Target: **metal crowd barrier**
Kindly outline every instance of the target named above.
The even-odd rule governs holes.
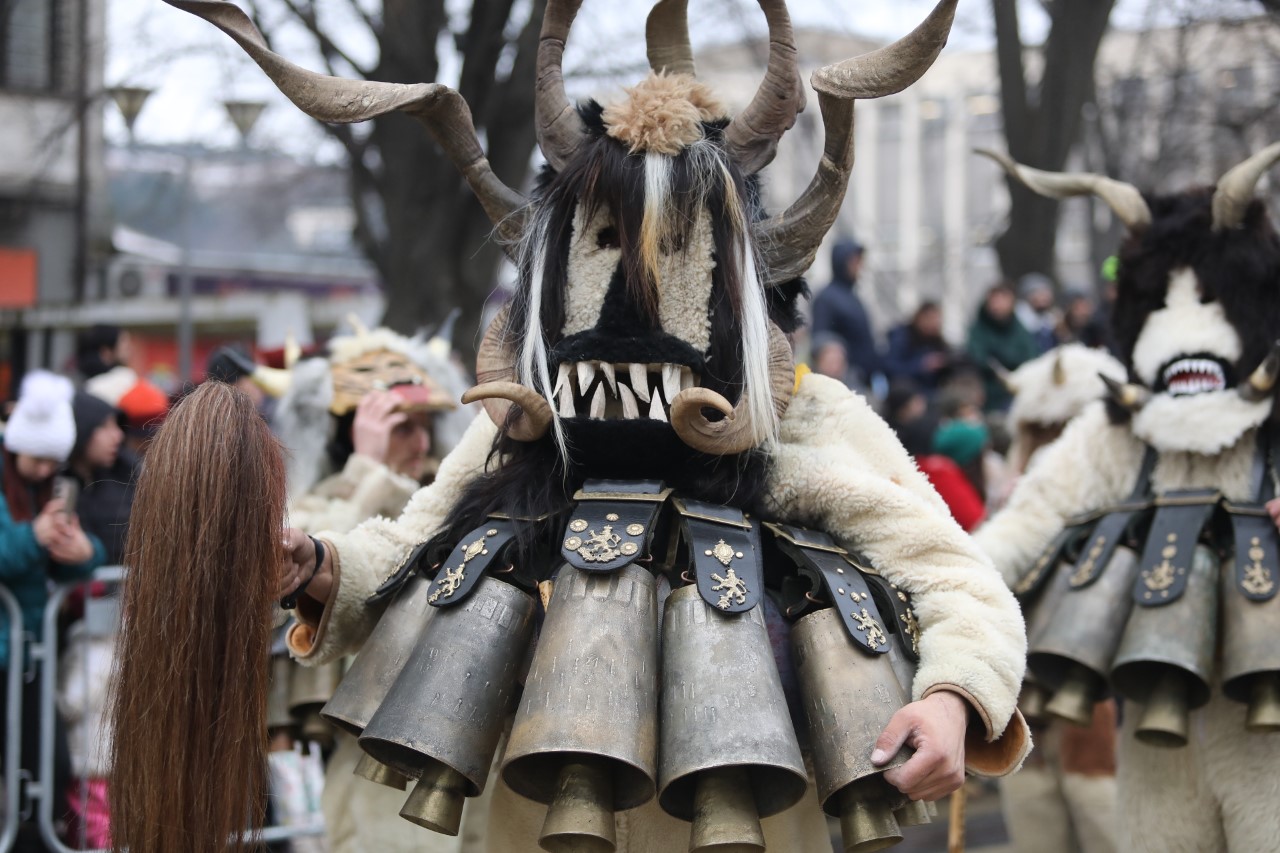
[[[74,589],[95,582],[117,582],[123,579],[124,567],[115,566],[97,569],[89,580],[59,586],[51,594],[43,615],[41,634],[25,645],[21,611],[11,592],[0,585],[0,606],[7,611],[10,622],[10,645],[6,691],[8,712],[4,732],[4,779],[3,821],[0,825],[0,853],[8,853],[16,841],[24,793],[35,804],[37,824],[45,844],[56,853],[109,853],[68,846],[58,835],[54,817],[54,806],[64,792],[53,790],[52,781],[54,775],[56,694],[59,668],[58,617],[67,595]],[[24,675],[23,655],[24,645],[40,679],[40,728],[37,778],[25,778],[20,768],[21,726],[21,688]],[[119,601],[117,595],[98,600],[86,595],[86,629],[98,636],[114,634],[119,622]],[[258,833],[258,839],[267,843],[324,834],[323,823],[296,826],[270,826]]]

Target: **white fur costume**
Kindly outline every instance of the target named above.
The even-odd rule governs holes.
[[[822,527],[867,556],[890,581],[911,592],[921,627],[921,662],[912,691],[916,700],[942,688],[965,695],[984,725],[971,725],[966,760],[972,773],[1004,774],[1019,766],[1030,745],[1026,725],[1014,710],[1026,652],[1023,628],[1014,600],[958,526],[887,427],[864,401],[833,380],[809,374],[802,381],[784,417],[769,484],[766,511],[785,521]],[[363,603],[381,581],[439,526],[466,482],[482,470],[496,429],[487,417],[479,416],[455,452],[443,461],[436,482],[416,494],[398,521],[374,519],[349,533],[323,535],[335,555],[335,591],[323,613],[305,612],[288,637],[292,652],[307,663],[329,661],[361,645],[380,614]],[[619,851],[653,853],[687,851],[689,824],[668,817],[654,803],[618,816]],[[532,852],[545,808],[516,796],[493,776],[494,808],[504,819],[490,825],[489,851]],[[762,824],[775,849],[827,853],[830,842],[811,787],[805,801]]]
[[[1270,415],[1271,401],[1248,403],[1233,389],[1177,397],[1158,393],[1128,425],[1112,425],[1101,402],[1088,408],[1070,424],[1059,441],[1039,453],[1003,511],[975,537],[1009,583],[1028,567],[1072,516],[1124,500],[1135,485],[1146,441],[1159,452],[1151,483],[1155,492],[1212,487],[1232,501],[1252,501],[1250,478],[1257,428]],[[1209,704],[1191,713],[1191,740],[1185,747],[1170,749],[1143,745],[1132,733],[1142,708],[1126,702],[1118,758],[1120,845],[1123,850],[1174,853],[1230,850],[1237,853],[1275,849],[1280,835],[1280,810],[1274,806],[1280,786],[1280,736],[1247,732],[1244,725],[1245,706],[1225,698],[1216,684]],[[1147,387],[1157,387],[1160,367],[1183,352],[1211,351],[1228,359],[1239,357],[1239,338],[1216,302],[1200,303],[1195,275],[1184,269],[1173,273],[1164,307],[1152,313],[1135,346],[1134,369]]]

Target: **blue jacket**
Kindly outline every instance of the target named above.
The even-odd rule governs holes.
[[[93,570],[105,562],[106,554],[104,546],[96,537],[89,535],[94,555],[81,565],[67,566],[53,562],[48,553],[36,540],[32,522],[15,522],[10,514],[7,502],[0,490],[0,583],[13,593],[21,609],[24,630],[36,636],[41,632],[43,613],[49,597],[49,581],[68,582],[88,578]],[[9,619],[7,610],[0,608],[0,670],[6,670],[9,664]]]
[[[849,255],[855,251],[854,244],[844,241],[836,244],[832,251],[833,279],[829,285],[819,292],[813,301],[813,334],[830,333],[836,335],[845,343],[848,366],[859,374],[859,378],[864,385],[869,385],[873,375],[884,373],[882,361],[865,307],[856,291],[856,283],[847,277],[846,268]]]

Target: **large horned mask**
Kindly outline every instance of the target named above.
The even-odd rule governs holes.
[[[217,25],[240,44],[297,106],[322,121],[355,122],[400,109],[418,118],[468,181],[520,272],[518,295],[493,323],[478,353],[478,384],[464,399],[483,401],[491,417],[513,440],[538,441],[550,436],[564,448],[565,427],[589,431],[595,424],[630,422],[637,429],[673,431],[687,446],[712,455],[737,454],[768,443],[789,400],[794,376],[786,333],[795,327],[796,280],[810,265],[843,200],[853,162],[853,102],[901,92],[930,66],[947,39],[957,0],[942,0],[919,28],[888,48],[818,69],[812,76],[825,126],[824,152],[808,189],[782,213],[767,217],[757,201],[755,175],[772,160],[779,140],[805,106],[795,43],[784,0],[758,0],[769,27],[769,57],[764,79],[748,106],[731,118],[696,76],[688,33],[686,0],[658,0],[648,18],[645,35],[652,73],[615,104],[573,106],[566,97],[561,65],[566,42],[582,0],[548,0],[537,56],[536,132],[547,167],[530,199],[503,184],[493,173],[477,138],[468,106],[457,92],[436,82],[412,85],[340,80],[300,69],[272,52],[240,8],[219,0],[166,0]]]
[[[1258,426],[1271,414],[1280,363],[1280,243],[1261,202],[1253,197],[1260,177],[1280,158],[1280,144],[1273,144],[1226,173],[1215,186],[1168,196],[1145,195],[1129,184],[1098,175],[1050,173],[1018,164],[1004,154],[982,151],[1035,193],[1054,198],[1091,194],[1105,202],[1129,232],[1121,248],[1113,323],[1119,357],[1129,371],[1130,383],[1109,382],[1114,400],[1134,413],[1134,432],[1161,449],[1214,453],[1234,443],[1245,430]]]

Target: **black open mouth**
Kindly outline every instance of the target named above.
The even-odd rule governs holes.
[[[669,422],[670,405],[680,391],[699,386],[700,378],[690,367],[681,364],[597,361],[580,361],[559,363],[553,386],[553,395],[560,418],[585,418],[595,420],[648,420]]]
[[[1235,384],[1234,368],[1228,361],[1210,353],[1198,353],[1191,355],[1180,355],[1166,362],[1158,374],[1157,392],[1165,392],[1172,396],[1189,396],[1227,389]]]

